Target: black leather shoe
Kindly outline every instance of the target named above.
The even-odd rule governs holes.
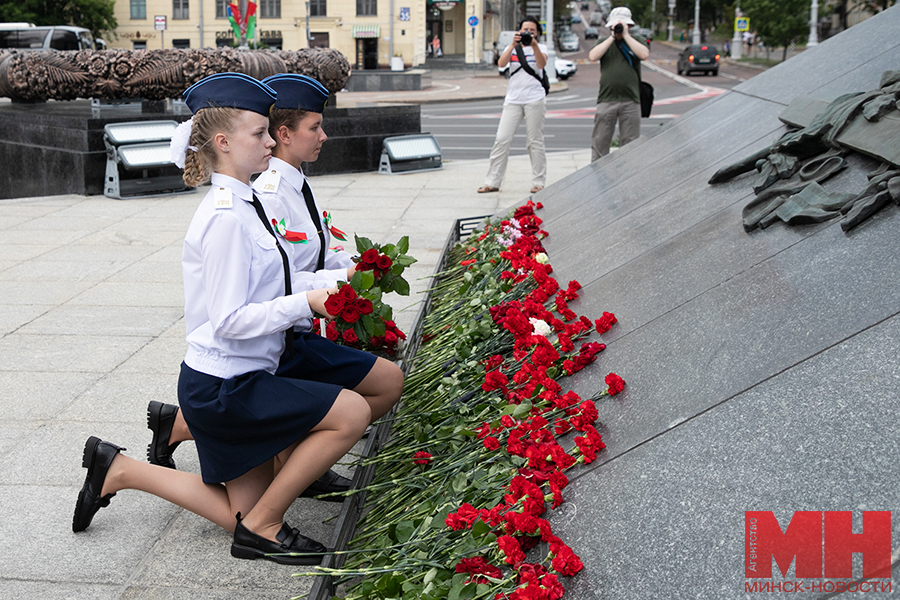
[[[151,401],[148,406],[148,427],[153,433],[153,437],[147,452],[148,461],[153,464],[173,469],[177,468],[171,455],[181,442],[169,445],[169,441],[176,416],[179,410],[178,406],[165,404],[155,401]]]
[[[85,481],[78,497],[73,519],[73,532],[79,532],[85,530],[90,524],[93,517],[99,509],[107,506],[115,493],[101,497],[100,495],[108,470],[116,455],[125,449],[95,437],[91,435],[85,445],[83,455],[83,467],[88,469]]]
[[[330,470],[322,476],[301,493],[300,497],[315,498],[323,494],[330,494],[341,493],[349,491],[351,487],[351,480],[338,474],[334,470]],[[331,502],[343,502],[344,496],[339,496],[329,495],[318,499]]]
[[[318,542],[300,534],[298,530],[283,523],[282,528],[276,536],[277,542],[273,542],[250,531],[242,524],[239,512],[237,525],[235,529],[231,553],[233,557],[244,559],[251,559],[264,558],[280,564],[297,565],[315,565],[321,562],[323,553],[329,552],[327,548]],[[303,553],[300,555],[291,555],[291,553]]]

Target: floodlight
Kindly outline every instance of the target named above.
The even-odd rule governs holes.
[[[379,174],[393,174],[419,170],[434,170],[442,168],[441,149],[437,141],[430,133],[388,137],[384,139],[382,152],[379,167]]]
[[[171,161],[169,143],[179,123],[173,121],[145,121],[108,124],[104,128],[104,142],[107,152],[107,160],[104,196],[121,199],[128,197],[156,195],[190,191],[182,179],[181,172]]]

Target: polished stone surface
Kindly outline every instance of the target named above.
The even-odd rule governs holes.
[[[573,471],[566,504],[550,518],[555,533],[572,542],[586,566],[566,594],[573,599],[714,598],[744,597],[744,510],[772,510],[785,526],[794,510],[851,510],[891,510],[900,499],[900,480],[892,463],[900,433],[895,414],[898,368],[895,356],[900,334],[898,207],[891,205],[846,235],[837,221],[792,227],[780,223],[746,234],[741,225],[742,208],[753,196],[754,171],[717,186],[706,183],[715,171],[768,146],[787,130],[778,117],[795,96],[877,88],[888,57],[900,59],[900,41],[885,32],[900,29],[900,9],[895,8],[816,47],[686,114],[641,146],[628,146],[551,186],[541,197],[547,249],[558,281],[579,280],[584,296],[570,307],[595,319],[603,311],[615,312],[620,322],[600,338],[609,345],[596,364],[570,380],[583,397],[605,389],[604,375],[614,371],[628,382],[622,394],[597,402],[607,449],[591,466]],[[822,184],[828,192],[857,193],[879,162],[857,154],[849,158],[849,168]]]

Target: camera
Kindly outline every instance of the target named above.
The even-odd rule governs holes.
[[[622,34],[624,30],[624,27],[622,23],[618,23],[614,26],[613,30],[615,34]]]
[[[520,32],[520,43],[524,46],[531,46],[533,39],[533,35],[529,32]]]

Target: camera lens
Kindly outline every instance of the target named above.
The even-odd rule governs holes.
[[[522,32],[520,35],[521,40],[521,44],[525,46],[531,45],[533,38],[532,34],[528,32]]]
[[[623,25],[621,23],[617,23],[614,27],[614,29],[613,30],[615,34],[619,34],[623,33],[624,29]]]

